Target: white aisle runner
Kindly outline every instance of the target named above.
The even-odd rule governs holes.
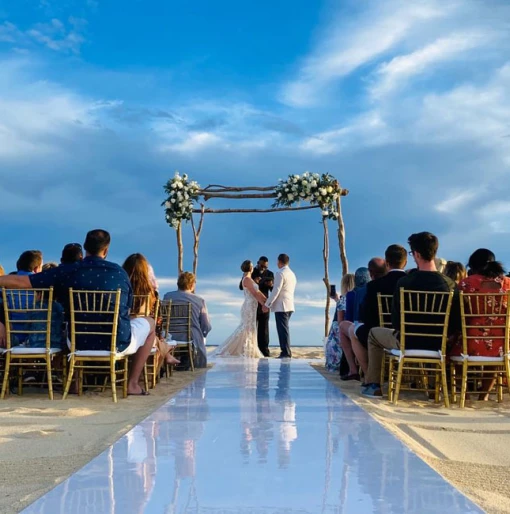
[[[232,514],[407,513],[423,514],[445,512],[449,514],[482,512],[356,405],[303,361],[253,360],[219,360],[214,367],[79,471],[26,509],[25,513],[70,514],[153,514],[210,513]]]

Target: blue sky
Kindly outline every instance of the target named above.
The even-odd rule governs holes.
[[[307,170],[334,174],[351,193],[343,202],[348,254],[352,269],[383,253],[388,243],[405,242],[412,231],[431,230],[440,237],[441,257],[466,261],[471,251],[481,246],[490,247],[505,264],[510,265],[509,235],[510,93],[510,6],[504,1],[343,1],[215,2],[63,0],[0,0],[0,216],[2,220],[1,263],[10,270],[21,250],[41,248],[48,260],[57,259],[64,243],[83,240],[86,230],[102,226],[112,232],[111,259],[121,261],[135,250],[147,254],[165,290],[171,287],[176,268],[175,233],[164,223],[162,184],[179,169],[201,184],[270,185],[286,175]],[[300,283],[295,321],[295,343],[320,343],[323,295],[320,218],[313,212],[246,216],[211,216],[206,219],[201,250],[199,287],[210,303],[215,329],[210,338],[219,343],[234,326],[241,298],[235,288],[240,261],[266,254],[273,260],[282,251],[289,253]],[[331,273],[338,284],[340,271],[336,241],[332,236]],[[191,249],[188,241],[186,267],[191,266]]]

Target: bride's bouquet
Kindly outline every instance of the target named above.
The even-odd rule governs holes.
[[[199,184],[195,181],[190,181],[187,174],[181,175],[176,171],[174,177],[168,181],[164,188],[168,196],[166,200],[162,204],[165,208],[165,217],[168,224],[176,229],[183,220],[187,221],[191,220],[193,210],[194,202],[198,200],[200,188]]]
[[[297,204],[298,206],[302,201],[308,202],[312,205],[317,205],[321,208],[323,216],[332,219],[337,219],[338,215],[336,207],[336,200],[340,197],[341,189],[339,183],[332,175],[306,172],[301,175],[289,175],[286,180],[279,179],[279,184],[275,187],[276,199],[272,207],[290,207]]]

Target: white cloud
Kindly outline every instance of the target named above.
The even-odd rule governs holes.
[[[452,193],[445,199],[435,205],[435,210],[442,213],[450,214],[454,214],[461,208],[472,202],[475,198],[479,198],[482,192],[481,190],[471,189],[472,190],[461,191],[457,191]]]
[[[433,42],[409,54],[396,56],[390,61],[379,66],[375,73],[376,77],[374,85],[370,89],[372,97],[378,98],[391,93],[406,85],[411,78],[429,71],[430,67],[458,58],[460,54],[465,53],[469,50],[483,46],[492,41],[493,37],[489,34],[477,31],[458,33],[439,38]]]
[[[424,2],[410,2],[388,1],[386,2],[369,2],[368,7],[360,17],[353,20],[344,21],[346,17],[344,13],[334,17],[330,27],[326,29],[317,47],[304,61],[300,68],[297,78],[283,85],[281,100],[286,104],[297,107],[316,106],[323,98],[322,92],[333,82],[350,74],[357,69],[390,51],[410,33],[427,23],[447,16],[454,6],[446,6],[434,1]]]
[[[215,134],[206,132],[190,132],[185,135],[182,141],[163,146],[162,149],[184,153],[193,153],[211,147],[225,147],[225,142]]]

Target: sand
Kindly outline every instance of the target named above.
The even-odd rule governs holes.
[[[322,365],[313,365],[316,369],[337,386],[356,403],[371,414],[374,418],[411,448],[417,454],[451,483],[474,501],[490,514],[510,513],[510,401],[507,394],[502,404],[492,401],[487,402],[469,401],[464,410],[454,406],[448,409],[424,398],[424,393],[402,392],[397,407],[385,400],[373,400],[360,396],[360,382],[342,382],[337,374],[328,373]]]

